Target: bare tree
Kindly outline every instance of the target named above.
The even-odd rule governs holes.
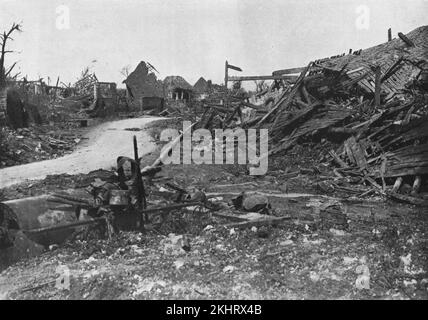
[[[131,66],[129,65],[127,65],[123,67],[120,71],[121,75],[122,75],[126,78],[128,78],[129,74],[130,74],[130,70]]]
[[[9,70],[6,70],[5,65],[5,56],[7,53],[11,53],[15,51],[10,50],[6,50],[6,46],[8,41],[13,41],[13,38],[11,36],[13,32],[21,32],[22,30],[22,26],[21,24],[13,23],[8,32],[4,31],[3,34],[0,34],[0,40],[1,40],[0,44],[1,48],[0,59],[0,88],[4,86],[6,81],[6,79],[16,65],[16,62],[12,64],[13,65],[7,69]]]

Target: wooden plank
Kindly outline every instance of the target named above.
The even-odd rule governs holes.
[[[400,163],[395,165],[391,165],[389,166],[391,167],[387,168],[387,172],[401,169],[410,168],[424,167],[428,167],[428,162],[427,160],[417,161],[411,161],[411,160],[405,163]]]
[[[347,139],[344,143],[344,146],[345,152],[348,158],[351,163],[352,164],[356,164],[356,160],[355,160],[354,156],[350,147],[350,143]]]
[[[289,93],[284,101],[279,104],[278,112],[282,110],[280,109],[286,109],[291,102],[292,101],[299,90],[302,84],[306,74],[309,68],[311,67],[312,63],[309,63],[307,67],[303,70],[295,84],[292,88],[290,93]],[[277,124],[280,120],[283,114],[281,114],[277,117],[276,117],[272,125],[273,131],[277,128]]]
[[[302,72],[305,68],[306,67],[300,67],[296,68],[292,68],[277,70],[272,72],[272,75],[275,76],[280,76],[286,74],[298,74]]]
[[[367,162],[365,158],[365,151],[363,147],[362,143],[356,141],[355,137],[351,137],[351,142],[350,147],[357,164],[360,168],[361,169],[365,169],[367,166]]]
[[[392,192],[387,192],[387,194],[390,198],[403,202],[408,203],[419,206],[427,207],[428,205],[428,201],[418,198],[410,196],[400,194]]]
[[[218,217],[231,220],[233,221],[244,222],[249,220],[238,215],[234,214],[230,214],[218,212],[212,212],[212,215]]]
[[[389,178],[401,176],[411,176],[428,174],[428,166],[424,166],[426,167],[415,167],[405,168],[397,170],[392,171],[388,171],[388,167],[386,172],[384,175],[385,178]],[[376,172],[374,175],[375,178],[380,178],[381,176],[379,172]]]
[[[230,81],[245,81],[264,80],[287,80],[291,82],[293,82],[297,80],[298,76],[287,75],[283,75],[277,76],[270,75],[266,76],[229,76],[228,79]]]
[[[339,166],[343,168],[349,168],[349,167],[332,149],[330,152],[329,152],[332,157]]]
[[[323,106],[319,103],[315,103],[302,110],[295,114],[294,114],[292,118],[285,121],[278,122],[277,125],[278,130],[282,130],[282,128],[286,129],[286,131],[282,133],[286,134],[290,132],[296,127],[303,122],[307,120],[307,117],[309,117],[311,113]]]
[[[403,61],[403,57],[400,57],[397,61],[392,64],[384,73],[384,74],[381,79],[381,82],[383,82],[389,78],[389,77],[395,73],[402,67],[401,62]]]
[[[369,93],[373,93],[374,91],[373,87],[370,84],[367,79],[363,79],[358,82],[364,90],[365,90]]]
[[[401,40],[407,44],[405,45],[411,46],[409,47],[414,47],[415,45],[408,37],[403,34],[404,33],[399,32],[398,35]]]
[[[380,106],[381,100],[380,102],[381,86],[381,67],[379,66],[377,66],[375,70],[375,106],[378,107]]]
[[[256,226],[272,225],[280,223],[289,220],[293,219],[292,218],[291,216],[275,217],[270,216],[266,216],[266,219],[260,219],[250,220],[242,222],[232,223],[223,225],[224,227],[229,228],[246,228]]]
[[[312,65],[312,62],[308,64],[308,65],[305,69],[300,75],[296,82],[292,88],[291,91],[286,91],[282,94],[281,98],[277,101],[274,107],[257,123],[255,127],[259,128],[261,124],[265,122],[270,116],[278,110],[280,110],[283,105],[287,106],[291,101],[298,90],[307,72]],[[275,118],[278,119],[279,117]]]
[[[303,97],[305,98],[306,102],[306,103],[311,104],[312,102],[312,100],[307,90],[305,85],[302,85],[301,89]]]
[[[352,74],[357,73],[357,75],[361,75],[365,69],[364,67],[360,67],[352,70],[347,71],[346,74],[348,75]]]

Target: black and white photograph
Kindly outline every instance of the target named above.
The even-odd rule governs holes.
[[[0,300],[140,300],[146,313],[151,303],[162,302],[151,309],[161,318],[189,318],[281,315],[269,303],[300,300],[428,300],[428,0],[0,0]]]

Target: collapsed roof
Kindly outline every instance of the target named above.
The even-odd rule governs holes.
[[[244,128],[269,128],[270,155],[283,153],[296,146],[306,143],[317,143],[324,147],[327,138],[339,146],[336,150],[321,149],[320,159],[327,159],[336,166],[335,180],[340,179],[340,183],[332,182],[338,188],[346,188],[356,193],[367,194],[367,190],[360,191],[348,181],[352,177],[358,183],[370,185],[369,193],[375,192],[402,201],[414,204],[428,204],[417,195],[422,181],[426,184],[428,173],[428,74],[428,26],[422,26],[405,35],[400,33],[398,38],[368,49],[309,63],[306,68],[296,68],[274,71],[273,75],[301,73],[292,86],[284,86],[278,91],[270,89],[276,96],[266,99],[264,105],[255,105],[241,100],[235,96],[229,97],[223,105],[212,103],[201,121],[201,127],[213,129],[218,127],[231,128],[239,125]],[[413,183],[412,193],[409,197],[406,188],[398,193],[403,178],[409,183]],[[250,116],[241,117],[244,113]]]
[[[385,43],[360,51],[359,54],[350,54],[337,58],[316,63],[315,65],[325,69],[330,69],[333,71],[345,73],[349,79],[349,83],[356,83],[365,93],[374,93],[375,89],[375,75],[374,66],[380,66],[382,76],[382,90],[385,95],[391,95],[399,90],[402,90],[414,72],[427,67],[426,62],[428,59],[428,26],[421,26],[403,37],[411,41],[407,43],[399,37]]]
[[[145,62],[141,61],[133,72],[122,82],[126,84],[126,86],[129,94],[136,99],[140,99],[144,97],[164,97],[162,81],[158,80],[153,71],[152,73],[153,68]]]
[[[178,89],[190,91],[193,91],[193,87],[182,77],[180,76],[168,76],[163,80],[165,92],[170,92],[175,90]]]

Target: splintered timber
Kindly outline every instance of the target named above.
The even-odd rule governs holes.
[[[268,168],[268,129],[251,129],[245,130],[241,128],[229,129],[214,129],[214,138],[209,130],[203,128],[191,131],[193,125],[188,121],[184,121],[182,134],[176,129],[166,129],[161,132],[160,140],[170,142],[163,147],[161,152],[163,164],[236,164],[251,164],[249,171],[250,175],[262,175],[266,173]],[[257,131],[259,131],[259,141],[257,141]],[[257,145],[259,145],[259,153],[257,156]],[[213,153],[213,143],[215,148]],[[181,158],[181,151],[183,155]]]

